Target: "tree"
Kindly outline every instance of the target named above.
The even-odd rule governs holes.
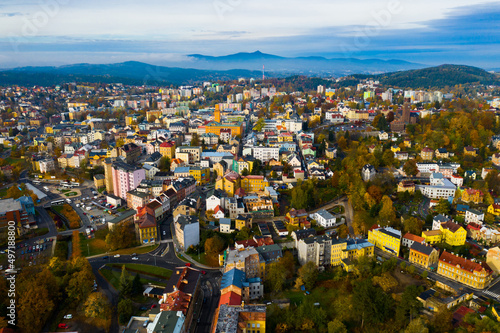
[[[316,282],[318,275],[317,267],[314,262],[310,261],[309,261],[299,269],[298,273],[299,277],[302,281],[304,284],[306,289],[310,289],[309,290],[313,288]]]
[[[127,298],[124,298],[119,301],[117,308],[118,315],[120,323],[124,324],[128,322],[133,313],[133,305],[131,300]]]
[[[381,208],[379,214],[379,220],[380,224],[386,226],[395,220],[396,216],[392,201],[388,196],[384,195],[381,200],[382,207]]]
[[[413,320],[412,320],[405,330],[404,333],[428,333],[429,331],[424,322],[421,318],[417,318]]]
[[[18,297],[17,305],[18,309],[17,318],[17,323],[23,332],[32,333],[40,332],[55,306],[48,289],[43,280],[39,279],[31,274],[18,280],[16,293]]]
[[[131,295],[132,291],[132,281],[130,280],[130,276],[127,271],[125,265],[122,266],[122,271],[120,276],[119,285],[121,296],[127,296]]]
[[[452,330],[453,328],[452,324],[453,314],[451,311],[444,306],[442,306],[434,316],[434,317],[431,323],[432,329],[432,331],[437,332],[448,332]]]
[[[74,304],[78,304],[84,301],[90,293],[93,284],[94,276],[92,272],[91,268],[86,259],[83,259],[88,263],[83,267],[74,267],[75,271],[72,275],[66,288],[66,292],[70,300],[74,302]],[[75,264],[77,265],[81,262],[77,261],[76,260]]]
[[[253,126],[253,130],[258,131],[256,132],[261,132],[263,128],[265,125],[265,119],[263,118],[259,118],[254,127]]]
[[[347,329],[343,323],[339,320],[338,319],[334,319],[334,320],[329,322],[328,325],[328,333],[346,333],[348,332]]]
[[[289,251],[285,251],[282,257],[280,258],[279,259],[279,263],[284,271],[286,272],[286,278],[292,278],[295,273],[295,260],[293,254]]]
[[[411,176],[413,177],[417,175],[419,171],[418,170],[417,163],[415,159],[410,159],[404,164],[403,169],[403,170],[407,176]]]
[[[84,304],[85,310],[85,315],[89,318],[107,319],[111,314],[111,308],[109,303],[106,297],[103,293],[99,292],[95,292],[90,295]]]
[[[199,137],[197,133],[193,133],[192,136],[191,142],[191,146],[199,146],[200,144],[200,142]]]
[[[444,199],[440,199],[438,203],[435,207],[434,210],[438,213],[444,215],[448,215],[450,211],[451,207],[451,206],[448,200]]]
[[[136,240],[135,232],[133,222],[128,224],[119,224],[115,226],[112,230],[110,230],[105,240],[111,250],[116,250],[118,249],[131,247],[135,244]]]
[[[134,295],[138,295],[142,293],[143,289],[143,285],[142,284],[138,273],[137,272],[133,280],[132,281],[132,292]]]
[[[407,233],[411,233],[415,235],[420,235],[422,231],[423,221],[420,220],[414,217],[410,217],[405,219],[404,220],[404,232]]]
[[[163,172],[170,172],[171,166],[171,160],[167,157],[163,156],[159,161],[158,168]]]
[[[249,172],[247,168],[244,168],[242,171],[241,175],[244,176],[248,176],[249,174]]]
[[[268,271],[266,274],[266,281],[269,287],[269,289],[273,291],[273,293],[278,293],[282,291],[283,284],[285,283],[286,277],[286,272],[283,268],[278,262],[274,262],[269,265]]]
[[[407,320],[411,322],[418,313],[422,306],[421,302],[417,298],[421,293],[423,291],[422,288],[414,285],[409,285],[402,294],[401,301],[396,309],[396,321],[400,323],[401,327],[405,325]],[[409,267],[414,267],[413,265]]]
[[[365,320],[369,324],[375,324],[383,322],[390,316],[393,306],[393,302],[392,298],[381,290],[380,288],[374,287],[371,279],[366,279],[357,283],[353,289],[353,294],[352,298],[353,304],[353,310],[361,316],[361,327],[363,328]]]
[[[225,242],[220,236],[216,235],[207,239],[205,242],[204,248],[207,255],[217,255],[222,251],[224,250]]]

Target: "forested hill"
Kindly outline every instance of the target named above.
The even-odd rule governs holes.
[[[395,72],[376,75],[369,75],[359,74],[350,76],[346,81],[350,82],[354,79],[360,80],[369,79],[378,80],[382,85],[387,86],[401,88],[424,89],[451,87],[458,85],[478,83],[483,84],[500,84],[499,76],[488,72],[480,68],[462,65],[441,65],[441,66],[405,71]]]

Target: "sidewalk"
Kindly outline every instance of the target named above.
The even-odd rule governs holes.
[[[180,253],[183,257],[184,258],[193,264],[197,267],[210,270],[218,270],[222,267],[212,267],[204,265],[198,262],[192,258],[183,251],[176,253],[176,256],[181,260],[183,259],[178,257],[178,253]]]

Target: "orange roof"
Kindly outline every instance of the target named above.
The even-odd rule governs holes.
[[[423,231],[423,234],[427,236],[434,236],[440,234],[441,234],[443,233],[439,230],[429,230],[427,231]]]
[[[219,307],[224,304],[229,305],[241,305],[242,297],[236,293],[232,291],[230,291],[220,296]]]
[[[165,301],[160,306],[161,311],[182,311],[185,316],[190,305],[191,296],[179,290],[177,290],[167,295]]]
[[[404,238],[420,243],[424,242],[425,240],[424,238],[410,233],[406,233],[403,238]]]
[[[459,257],[445,251],[444,250],[439,259],[439,261],[456,267],[458,266],[460,269],[472,272],[475,271],[480,272],[484,269],[488,273],[492,272],[491,268],[485,263],[481,264],[468,260],[465,258]]]

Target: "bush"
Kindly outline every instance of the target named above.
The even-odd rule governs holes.
[[[82,256],[81,249],[81,241],[80,237],[79,232],[78,230],[74,230],[72,234],[72,258],[80,257]]]

